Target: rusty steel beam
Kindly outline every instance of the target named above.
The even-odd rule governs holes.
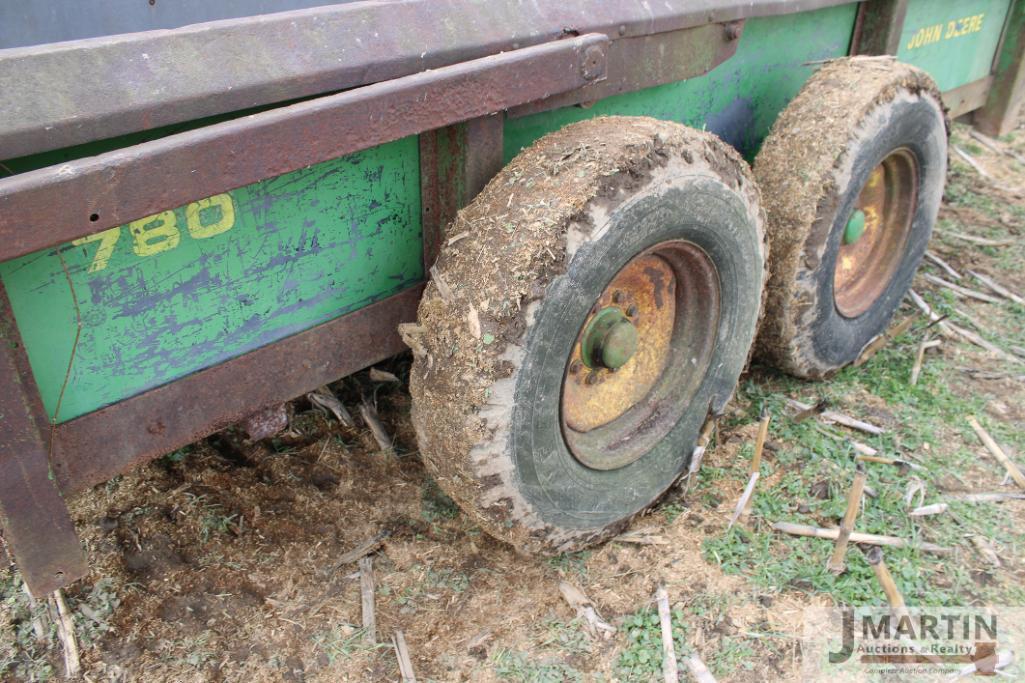
[[[88,569],[85,556],[50,466],[44,413],[14,320],[5,289],[0,283],[0,388],[0,421],[0,526],[24,581],[33,595],[40,597],[66,585],[84,575]]]
[[[607,37],[591,34],[474,60],[256,114],[104,154],[38,170],[0,180],[0,261],[11,259],[196,200],[401,138],[499,111],[537,99],[572,90],[604,77]]]
[[[802,12],[846,3],[850,0],[665,0],[655,3],[572,0],[527,4],[512,0],[407,0],[396,2],[362,2],[218,21],[179,28],[0,51],[0,160],[56,149],[203,118],[352,88],[559,39],[567,34],[604,33],[616,40],[753,17]]]
[[[1001,42],[996,54],[993,67],[993,81],[984,106],[976,111],[973,116],[973,124],[979,131],[992,136],[1001,136],[1011,131],[1016,124],[1019,110],[1025,100],[1025,0],[1015,0],[1008,13]]]
[[[908,0],[866,0],[860,5],[849,52],[852,55],[896,55],[900,46],[900,40],[906,16]]]
[[[438,256],[445,237],[445,229],[455,217],[457,211],[467,205],[503,167],[504,115],[497,114],[434,130],[420,136],[421,200],[421,222],[424,242],[423,257],[425,272],[429,271]]]
[[[609,46],[607,78],[602,81],[589,84],[580,89],[516,107],[508,111],[511,119],[575,104],[590,103],[612,96],[700,76],[726,61],[735,54],[743,30],[744,20],[738,20],[721,24],[714,24],[613,41]]]
[[[241,420],[257,410],[289,400],[405,350],[396,328],[400,323],[414,321],[423,285],[417,285],[399,294],[293,336],[57,426],[52,463],[57,485],[67,495],[91,487],[150,459],[175,450]]]

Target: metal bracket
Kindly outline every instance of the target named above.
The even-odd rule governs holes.
[[[908,0],[867,0],[860,5],[852,38],[850,50],[850,55],[896,55],[899,49],[901,36],[907,11]]]
[[[0,283],[0,388],[0,420],[4,426],[0,433],[0,526],[24,580],[33,596],[41,597],[83,576],[88,570],[86,559],[51,469],[40,417],[43,413],[8,302],[6,292]]]
[[[421,221],[424,238],[424,271],[428,272],[440,253],[445,228],[451,223],[459,209],[467,205],[502,168],[505,115],[500,113],[431,131],[420,136],[421,198],[422,202]]]

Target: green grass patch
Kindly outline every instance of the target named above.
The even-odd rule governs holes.
[[[766,456],[754,502],[753,529],[738,527],[704,541],[705,559],[720,564],[727,573],[742,574],[766,591],[798,591],[830,594],[838,604],[878,604],[884,598],[869,565],[854,546],[848,553],[848,571],[837,578],[825,569],[834,544],[829,540],[789,537],[772,530],[770,524],[779,521],[830,527],[844,514],[847,492],[855,471],[854,452],[847,439],[853,438],[877,449],[881,455],[907,459],[922,465],[922,471],[903,472],[889,465],[868,464],[868,483],[879,497],[867,500],[856,529],[953,547],[966,544],[965,534],[978,534],[1020,548],[1025,540],[996,504],[952,504],[947,514],[916,520],[910,517],[903,497],[911,477],[919,477],[927,488],[925,504],[941,501],[943,485],[977,463],[977,438],[965,421],[965,415],[978,414],[997,439],[1009,445],[1025,444],[1025,429],[1007,422],[985,421],[985,395],[962,396],[949,386],[959,371],[943,360],[932,356],[924,366],[918,386],[908,384],[919,332],[896,339],[860,368],[845,368],[828,383],[809,384],[787,377],[772,375],[747,381],[740,394],[747,401],[746,422],[754,422],[764,407],[774,415],[770,436],[783,448]],[[1022,605],[1023,590],[1013,583],[973,574],[968,564],[909,549],[885,548],[886,562],[909,603],[924,605],[958,605],[981,600]],[[787,394],[810,404],[825,397],[841,411],[876,423],[887,412],[887,432],[879,437],[852,432],[811,419],[795,423],[784,408]],[[696,492],[698,496],[713,494],[723,476],[745,481],[751,450],[745,445],[736,461],[725,468],[702,468]],[[995,487],[1003,474],[992,464]]]

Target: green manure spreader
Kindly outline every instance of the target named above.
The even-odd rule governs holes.
[[[317,1],[11,0],[0,4],[0,521],[5,543],[33,594],[47,593],[85,574],[87,563],[63,498],[234,423],[273,414],[274,406],[410,348],[413,419],[423,460],[441,487],[487,531],[527,552],[559,552],[598,542],[617,532],[678,479],[751,358],[804,378],[822,378],[853,361],[884,329],[907,289],[929,239],[943,192],[949,120],[967,116],[983,132],[1000,135],[1010,127],[1024,90],[1025,0],[620,0],[616,1],[404,0],[326,4]]]

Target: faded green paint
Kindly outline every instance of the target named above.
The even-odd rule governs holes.
[[[173,210],[178,237],[146,238],[138,246],[129,227],[122,227],[107,266],[97,269],[100,241],[60,247],[78,300],[82,329],[58,418],[61,422],[197,371],[372,303],[422,280],[418,146],[415,136],[248,186],[230,193],[235,215],[233,228],[202,238],[224,219],[223,208],[196,206],[191,217],[197,240],[189,230],[186,207]],[[47,412],[53,418],[74,344],[76,319],[72,296],[57,250],[49,249],[0,265],[0,274],[7,289]],[[148,229],[164,230],[171,217],[149,222]]]
[[[505,159],[510,159],[521,149],[543,135],[572,122],[600,115],[646,115],[712,131],[752,158],[778,114],[796,94],[816,67],[806,62],[842,56],[848,53],[858,5],[852,4],[800,14],[747,20],[736,55],[703,76],[642,91],[615,96],[601,101],[589,108],[571,107],[508,121],[505,130]]]
[[[923,68],[935,79],[941,91],[947,91],[988,76],[1012,0],[910,0],[897,56],[901,60]]]
[[[175,247],[159,251],[166,237],[142,241],[141,249],[160,253],[138,256],[131,229],[123,226],[106,267],[97,269],[100,241],[60,248],[78,297],[83,327],[58,418],[61,422],[174,380],[361,307],[422,280],[418,149],[415,137],[232,191],[236,220],[231,230],[196,240],[187,229],[186,208],[173,211],[179,234]],[[803,63],[846,54],[857,6],[851,5],[792,16],[750,20],[735,57],[703,77],[604,100],[588,110],[572,107],[508,122],[506,129],[506,158],[543,134],[576,120],[600,114],[646,115],[709,128],[751,155],[779,113],[815,68]],[[0,274],[7,288],[47,410],[53,417],[74,343],[76,320],[71,294],[56,250],[47,250],[0,265]],[[45,158],[16,160],[16,172],[97,151],[87,146],[48,154]],[[207,207],[197,213],[202,224],[215,224],[223,217],[217,208]],[[163,217],[143,228],[161,230]]]

